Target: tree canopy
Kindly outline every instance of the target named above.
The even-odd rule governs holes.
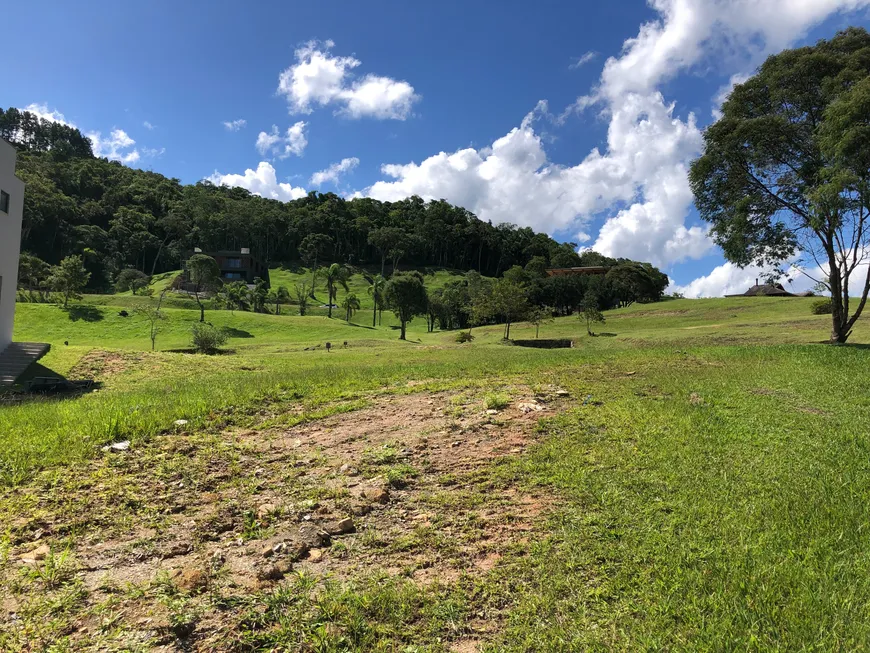
[[[870,217],[870,98],[870,35],[863,29],[851,28],[813,46],[789,50],[768,58],[753,77],[735,88],[722,108],[722,117],[705,131],[703,155],[691,165],[690,181],[700,215],[712,225],[711,234],[728,259],[741,267],[752,264],[776,269],[798,256],[802,270],[832,292],[832,342],[844,343],[864,308],[870,286],[870,272],[861,272],[860,265],[868,260],[868,221]],[[860,274],[859,299],[852,303],[848,287],[856,274]]]

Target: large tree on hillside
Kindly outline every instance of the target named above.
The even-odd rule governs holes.
[[[350,272],[346,266],[334,263],[324,270],[323,274],[328,295],[328,317],[331,318],[333,305],[337,299],[337,294],[338,286],[342,287],[348,292],[348,280],[350,277]]]
[[[311,233],[306,236],[299,245],[299,253],[302,260],[312,271],[311,292],[311,296],[313,296],[315,285],[319,259],[328,252],[332,245],[332,239],[327,235],[320,233]]]
[[[409,240],[405,231],[397,227],[382,227],[372,230],[369,234],[368,243],[377,249],[381,256],[381,275],[384,275],[386,257],[390,256],[393,260],[393,271],[395,271],[395,266],[398,259],[404,255]]]
[[[199,322],[204,322],[204,306],[202,302],[203,295],[208,292],[213,292],[220,288],[222,283],[220,277],[220,270],[214,258],[203,254],[194,254],[187,262],[186,268],[191,286],[191,290],[198,305],[201,313]]]
[[[368,294],[372,296],[373,302],[373,327],[377,326],[377,320],[379,312],[382,312],[385,301],[384,294],[387,281],[383,276],[378,275],[370,282],[371,284],[367,290]]]
[[[385,286],[385,298],[387,305],[394,313],[400,321],[400,340],[406,340],[406,326],[414,317],[425,313],[428,306],[427,293],[422,275],[417,271],[409,272],[394,273]]]
[[[769,58],[752,78],[736,87],[722,108],[722,118],[706,130],[703,155],[691,165],[690,181],[700,215],[712,225],[711,233],[729,260],[739,265],[780,266],[799,254],[805,274],[822,283],[831,292],[833,305],[831,342],[845,343],[864,308],[870,288],[870,268],[865,272],[859,268],[870,256],[870,48],[870,35],[864,29],[852,28],[814,46],[788,50]],[[859,298],[853,302],[848,288],[856,280]]]
[[[65,258],[56,266],[52,270],[48,282],[51,288],[63,296],[63,307],[67,308],[70,299],[79,299],[92,274],[86,270],[82,257],[78,255],[74,255]]]

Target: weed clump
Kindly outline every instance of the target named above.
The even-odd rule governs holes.
[[[825,298],[813,302],[811,306],[811,312],[815,315],[831,315],[833,311],[832,301],[831,298]]]

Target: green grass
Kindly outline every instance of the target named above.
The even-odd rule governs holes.
[[[510,399],[491,389],[513,381],[568,389],[573,406],[540,424],[541,441],[524,455],[497,461],[490,473],[493,484],[507,481],[551,493],[556,506],[547,528],[521,550],[504,552],[504,563],[482,579],[424,588],[402,581],[367,578],[319,587],[300,577],[275,591],[244,599],[251,607],[245,644],[255,651],[294,647],[317,640],[322,650],[442,650],[480,614],[500,625],[487,644],[492,651],[641,650],[860,650],[870,639],[870,388],[867,320],[854,331],[854,346],[826,347],[829,318],[810,314],[811,299],[746,298],[672,301],[609,311],[599,337],[588,337],[577,317],[562,318],[541,328],[541,337],[574,337],[573,349],[541,350],[501,345],[501,326],[474,328],[475,342],[457,345],[453,333],[426,333],[423,319],[415,320],[405,344],[390,325],[368,330],[336,319],[209,311],[205,319],[236,331],[228,346],[234,353],[214,357],[148,350],[147,329],[138,317],[118,317],[119,307],[140,298],[87,298],[99,318],[76,319],[52,305],[18,305],[16,339],[52,342],[44,366],[66,374],[91,349],[108,350],[119,358],[116,367],[99,372],[101,390],[75,399],[0,407],[0,481],[20,485],[42,468],[70,475],[106,441],[131,438],[139,445],[184,417],[193,429],[261,421],[286,425],[363,405],[376,394],[477,388],[487,408],[503,408]],[[372,450],[362,462],[368,472],[382,474],[396,487],[414,482],[415,469],[401,465],[390,447]],[[171,307],[159,349],[184,348],[198,313]],[[511,328],[515,339],[534,337],[534,326],[519,324]],[[349,348],[304,350],[327,341]],[[458,497],[459,490],[446,485],[445,500]],[[338,623],[341,638],[323,624]]]

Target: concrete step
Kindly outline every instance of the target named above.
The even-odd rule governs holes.
[[[0,354],[0,385],[12,385],[27,369],[32,364],[38,360],[49,351],[50,345],[46,343],[19,343],[15,342],[8,345]]]

